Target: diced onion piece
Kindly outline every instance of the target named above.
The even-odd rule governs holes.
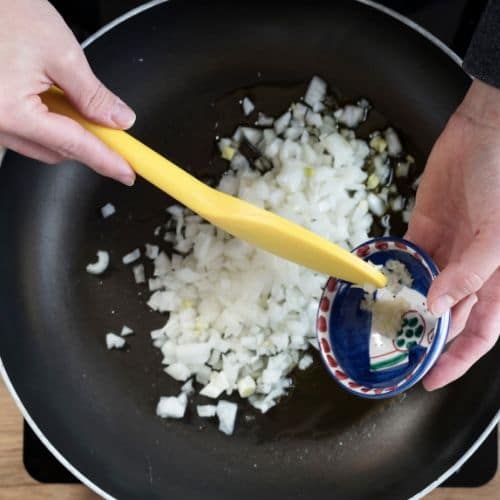
[[[378,196],[372,193],[370,193],[367,198],[368,205],[369,207],[371,212],[377,216],[382,216],[385,212],[386,209],[385,204],[382,199]]]
[[[242,105],[243,111],[245,116],[248,116],[254,111],[255,107],[254,103],[247,97],[244,97],[242,101]]]
[[[392,200],[391,201],[391,208],[394,212],[398,212],[404,209],[404,201],[402,196],[398,196]]]
[[[161,252],[154,261],[154,273],[153,271],[154,276],[163,276],[167,274],[167,272],[171,270],[171,262],[165,252]]]
[[[145,254],[147,258],[153,260],[157,258],[159,254],[159,247],[160,246],[147,243],[145,245]]]
[[[301,370],[305,370],[313,363],[313,359],[311,355],[305,354],[300,360],[298,364],[298,368]]]
[[[217,407],[214,405],[198,405],[197,408],[197,413],[199,417],[206,418],[214,417],[216,415],[216,411]]]
[[[365,120],[366,114],[366,109],[358,106],[350,105],[346,105],[345,107],[338,110],[334,113],[335,118],[341,123],[348,127],[353,128],[357,127],[361,122]]]
[[[224,147],[221,153],[221,157],[226,160],[230,162],[233,158],[236,152],[237,151],[233,148],[229,146],[225,146],[227,147]]]
[[[131,328],[126,325],[124,325],[121,330],[120,335],[123,337],[128,336],[134,334],[134,332]]]
[[[132,251],[124,256],[123,256],[122,260],[123,264],[127,265],[132,263],[136,261],[140,258],[141,254],[141,250],[137,248]]]
[[[182,363],[174,363],[163,370],[169,375],[176,380],[184,382],[190,377],[191,373],[188,367]]]
[[[398,162],[396,166],[395,173],[396,177],[400,178],[403,177],[407,177],[409,173],[409,164],[404,162]]]
[[[219,430],[227,435],[231,435],[233,434],[236,417],[238,408],[236,403],[231,402],[223,400],[220,400],[217,405],[216,409],[216,413],[219,420]]]
[[[274,128],[275,132],[279,135],[283,133],[288,126],[291,119],[291,112],[287,111],[276,120],[275,120],[274,124]]]
[[[103,218],[107,218],[114,214],[116,211],[116,210],[113,204],[109,203],[108,203],[102,207],[101,210],[101,214]]]
[[[397,134],[393,128],[390,127],[385,130],[384,135],[387,145],[388,152],[390,156],[398,156],[402,151],[402,146],[399,138]]]
[[[209,343],[190,343],[188,344],[183,344],[178,346],[176,352],[178,360],[182,363],[189,365],[198,365],[203,364],[207,362],[210,356],[211,347]]]
[[[107,333],[105,338],[106,344],[106,346],[108,350],[115,349],[120,349],[124,347],[126,343],[125,341],[126,340],[121,337],[113,333]]]
[[[238,381],[237,388],[238,386],[238,391],[239,395],[243,398],[247,398],[255,393],[256,387],[255,381],[251,376],[247,375]]]
[[[228,382],[226,377],[223,372],[217,372],[210,382],[200,391],[200,395],[215,399],[219,397],[228,387]]]
[[[261,130],[249,127],[241,127],[242,134],[245,139],[249,142],[254,145],[257,145],[262,138],[262,134]]]
[[[193,381],[194,380],[190,379],[181,387],[181,392],[186,394],[188,397],[191,396],[194,392]]]
[[[208,366],[204,365],[203,366],[199,368],[196,372],[195,380],[200,384],[205,385],[209,383],[212,371]]]
[[[164,418],[171,418],[180,419],[184,417],[187,406],[187,397],[185,393],[182,393],[176,397],[161,397],[159,401],[156,409],[156,413],[159,417]]]
[[[257,126],[268,127],[272,126],[274,122],[273,118],[268,116],[263,113],[259,112],[257,121],[255,123]]]
[[[304,99],[305,102],[316,112],[323,110],[324,108],[323,102],[326,96],[327,86],[326,82],[322,79],[317,76],[314,76],[308,86]]]
[[[319,351],[319,343],[317,339],[318,338],[310,338],[309,340],[308,338],[308,342],[315,350]]]
[[[143,264],[139,264],[135,266],[133,266],[133,269],[134,279],[137,284],[145,283],[146,281],[145,273],[145,269]]]
[[[107,269],[109,265],[110,259],[109,252],[100,250],[97,253],[97,260],[95,263],[91,263],[86,266],[86,271],[91,274],[98,275],[103,273]]]
[[[379,177],[374,173],[368,177],[366,184],[367,189],[373,190],[374,189],[379,185],[380,181]]]
[[[377,152],[382,154],[387,148],[387,143],[385,139],[380,135],[376,135],[371,138],[369,145],[372,148]]]

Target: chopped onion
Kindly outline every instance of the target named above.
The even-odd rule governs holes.
[[[126,340],[121,337],[113,333],[107,333],[105,338],[106,344],[106,346],[108,350],[115,349],[120,349],[124,347],[126,343],[125,341]]]
[[[146,243],[145,246],[145,253],[146,257],[152,260],[156,259],[158,257],[159,253],[159,246]]]
[[[220,400],[217,405],[216,409],[216,413],[219,420],[219,430],[227,435],[233,435],[234,428],[237,412],[238,407],[235,403],[223,400]]]
[[[276,120],[275,120],[274,124],[274,128],[275,132],[279,135],[283,133],[287,127],[291,119],[291,112],[287,111]]]
[[[396,177],[400,178],[401,177],[407,177],[409,173],[409,164],[404,162],[399,162],[396,166],[396,172],[395,170]]]
[[[186,365],[177,362],[167,367],[164,371],[176,380],[184,382],[188,379],[191,374],[189,369]]]
[[[346,105],[345,107],[338,110],[334,113],[335,118],[341,123],[351,128],[357,127],[361,122],[365,120],[366,116],[366,109],[358,106],[350,105]]]
[[[300,360],[298,364],[298,368],[301,370],[305,370],[311,366],[313,362],[313,358],[309,354],[305,354]]]
[[[133,267],[133,269],[134,279],[137,284],[145,283],[146,281],[145,273],[145,269],[143,264],[139,264]]]
[[[206,418],[214,417],[216,414],[217,407],[214,405],[198,405],[197,408],[197,413],[199,417]]]
[[[124,325],[121,330],[120,335],[123,337],[131,335],[135,334],[134,333],[134,331],[129,327],[125,325]]]
[[[136,248],[131,252],[123,256],[122,260],[123,264],[127,265],[132,263],[139,259],[141,255],[140,249]]]
[[[100,250],[97,253],[97,261],[94,263],[90,263],[86,266],[86,270],[88,273],[98,275],[103,273],[107,269],[109,265],[110,259],[109,252]]]
[[[103,218],[107,218],[114,214],[116,211],[116,210],[113,204],[109,203],[108,203],[102,207],[101,210],[101,214]]]
[[[194,381],[201,385],[200,395],[214,399],[236,392],[263,414],[275,406],[289,391],[292,384],[291,374],[295,368],[307,369],[314,360],[306,351],[319,346],[315,333],[316,311],[324,283],[324,276],[262,251],[219,230],[181,206],[175,205],[167,209],[168,217],[163,238],[175,252],[168,254],[155,245],[146,245],[145,254],[154,264],[153,276],[147,276],[150,293],[147,305],[155,311],[170,314],[164,326],[150,332],[153,345],[161,350],[164,371],[174,379],[185,383],[180,393],[192,395]],[[336,111],[326,110],[326,82],[316,77],[310,83],[303,103],[292,104],[277,120],[260,113],[255,125],[263,128],[240,126],[231,137],[217,139],[217,145],[230,167],[218,184],[218,189],[287,218],[348,249],[366,240],[375,217],[387,232],[392,225],[387,209],[401,206],[402,200],[392,180],[392,168],[389,156],[401,154],[399,139],[392,129],[373,133],[369,146],[365,140],[358,139],[354,130],[344,127],[338,128],[338,122],[353,128],[365,119],[370,104],[361,101]],[[218,415],[221,430],[229,434],[233,432],[237,405],[220,400],[218,405],[201,405],[196,408],[200,416]],[[171,410],[168,405],[178,405],[172,399],[161,413],[168,416],[185,412]]]
[[[238,381],[238,392],[241,398],[247,398],[255,393],[256,385],[254,380],[249,374]]]
[[[194,380],[190,379],[181,387],[181,392],[186,394],[187,397],[191,396],[194,392],[193,381]]]
[[[247,97],[243,97],[245,98],[242,101],[242,105],[243,111],[245,116],[248,116],[254,111],[255,107],[254,103]]]
[[[180,419],[184,417],[187,406],[187,397],[185,393],[181,393],[176,397],[161,397],[159,401],[156,409],[156,413],[159,417],[164,418],[171,418]]]
[[[385,139],[387,143],[388,150],[389,156],[397,156],[402,153],[402,146],[400,140],[398,136],[393,128],[388,127],[384,133]]]
[[[274,122],[273,118],[268,116],[263,113],[259,112],[257,121],[255,123],[256,125],[266,127],[272,126]]]
[[[228,387],[228,382],[226,376],[224,372],[215,372],[214,376],[212,377],[210,382],[200,391],[200,395],[205,396],[211,398],[218,398]]]
[[[326,96],[327,86],[326,82],[322,79],[317,76],[314,76],[311,81],[307,89],[304,99],[305,102],[312,108],[314,112],[322,111],[324,108],[323,102]]]

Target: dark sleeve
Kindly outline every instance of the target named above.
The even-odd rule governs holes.
[[[463,67],[466,72],[472,76],[493,86],[500,88],[500,0],[489,0],[474,34],[464,59],[463,63]]]

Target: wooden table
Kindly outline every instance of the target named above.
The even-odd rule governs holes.
[[[99,498],[84,486],[80,485],[44,484],[37,482],[28,475],[22,463],[22,434],[23,424],[22,417],[2,382],[0,382],[0,500],[46,500],[50,499],[65,500],[94,500]],[[500,496],[500,472],[489,484],[477,489],[443,488],[434,491],[428,498],[432,500],[498,500]]]

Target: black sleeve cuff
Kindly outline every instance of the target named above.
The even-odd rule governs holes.
[[[500,0],[490,0],[487,5],[474,34],[463,62],[463,67],[466,72],[472,76],[488,84],[500,88]]]

